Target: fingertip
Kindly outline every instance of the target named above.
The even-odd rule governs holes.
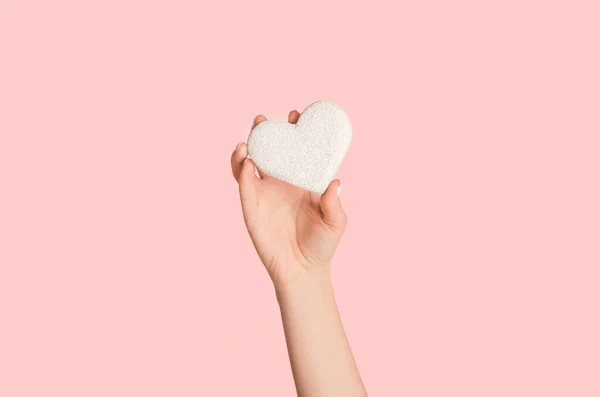
[[[339,179],[335,179],[330,182],[324,194],[326,194],[334,197],[338,197],[341,191],[341,182]]]
[[[247,145],[245,142],[241,142],[239,143],[238,143],[233,153],[234,156],[239,158],[243,158],[247,157],[248,150],[247,149]]]
[[[340,206],[339,195],[341,188],[341,181],[336,179],[331,182],[330,183],[325,191],[321,197],[321,205],[324,211],[332,213],[331,212],[335,211],[338,206]]]
[[[247,167],[251,167],[252,163],[250,159],[248,157],[243,160],[242,169],[246,169]]]
[[[320,204],[323,214],[323,219],[332,229],[342,233],[346,226],[346,216],[343,210],[339,194],[341,190],[341,181],[336,179],[331,182],[325,192],[321,196]]]
[[[297,122],[300,116],[300,114],[298,111],[294,110],[293,110],[289,113],[288,118],[288,122],[294,124]]]
[[[254,118],[252,128],[255,128],[257,125],[266,120],[266,118],[264,115],[260,114]]]
[[[255,178],[256,168],[254,164],[249,158],[245,158],[243,161],[242,165],[242,169],[240,175],[240,183],[243,181],[247,181],[253,179],[251,178]]]

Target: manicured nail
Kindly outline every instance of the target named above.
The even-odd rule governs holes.
[[[337,189],[337,192],[336,193],[338,197],[339,197],[341,190],[342,186],[340,181],[340,184]]]
[[[239,149],[242,143],[240,143],[242,142],[238,143],[235,149],[235,151],[236,153]]]

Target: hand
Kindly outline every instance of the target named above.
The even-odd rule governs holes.
[[[341,184],[339,180],[333,180],[322,195],[295,186],[261,173],[255,166],[248,156],[247,144],[241,142],[231,156],[232,173],[239,184],[239,191],[245,223],[253,243],[259,255],[276,287],[281,286],[310,274],[328,273],[330,262],[346,227],[347,219],[338,196]],[[288,118],[289,123],[296,123],[301,115],[298,111],[291,111]],[[255,118],[252,128],[267,119],[260,115]]]

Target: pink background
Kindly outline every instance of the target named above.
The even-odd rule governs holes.
[[[318,99],[330,99],[344,108],[353,120],[354,142],[340,171],[350,227],[334,261],[334,282],[344,323],[365,382],[372,396],[600,396],[600,27],[597,1],[413,1],[409,2],[245,1],[0,1],[0,396],[286,396],[295,393],[272,286],[246,234],[228,159],[237,142],[245,139],[256,113],[280,119]]]

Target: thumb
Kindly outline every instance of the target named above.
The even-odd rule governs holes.
[[[333,180],[329,185],[325,192],[320,196],[320,205],[323,215],[323,219],[334,231],[343,232],[346,226],[347,220],[346,214],[344,213],[339,195],[341,188],[341,182],[338,180]]]

